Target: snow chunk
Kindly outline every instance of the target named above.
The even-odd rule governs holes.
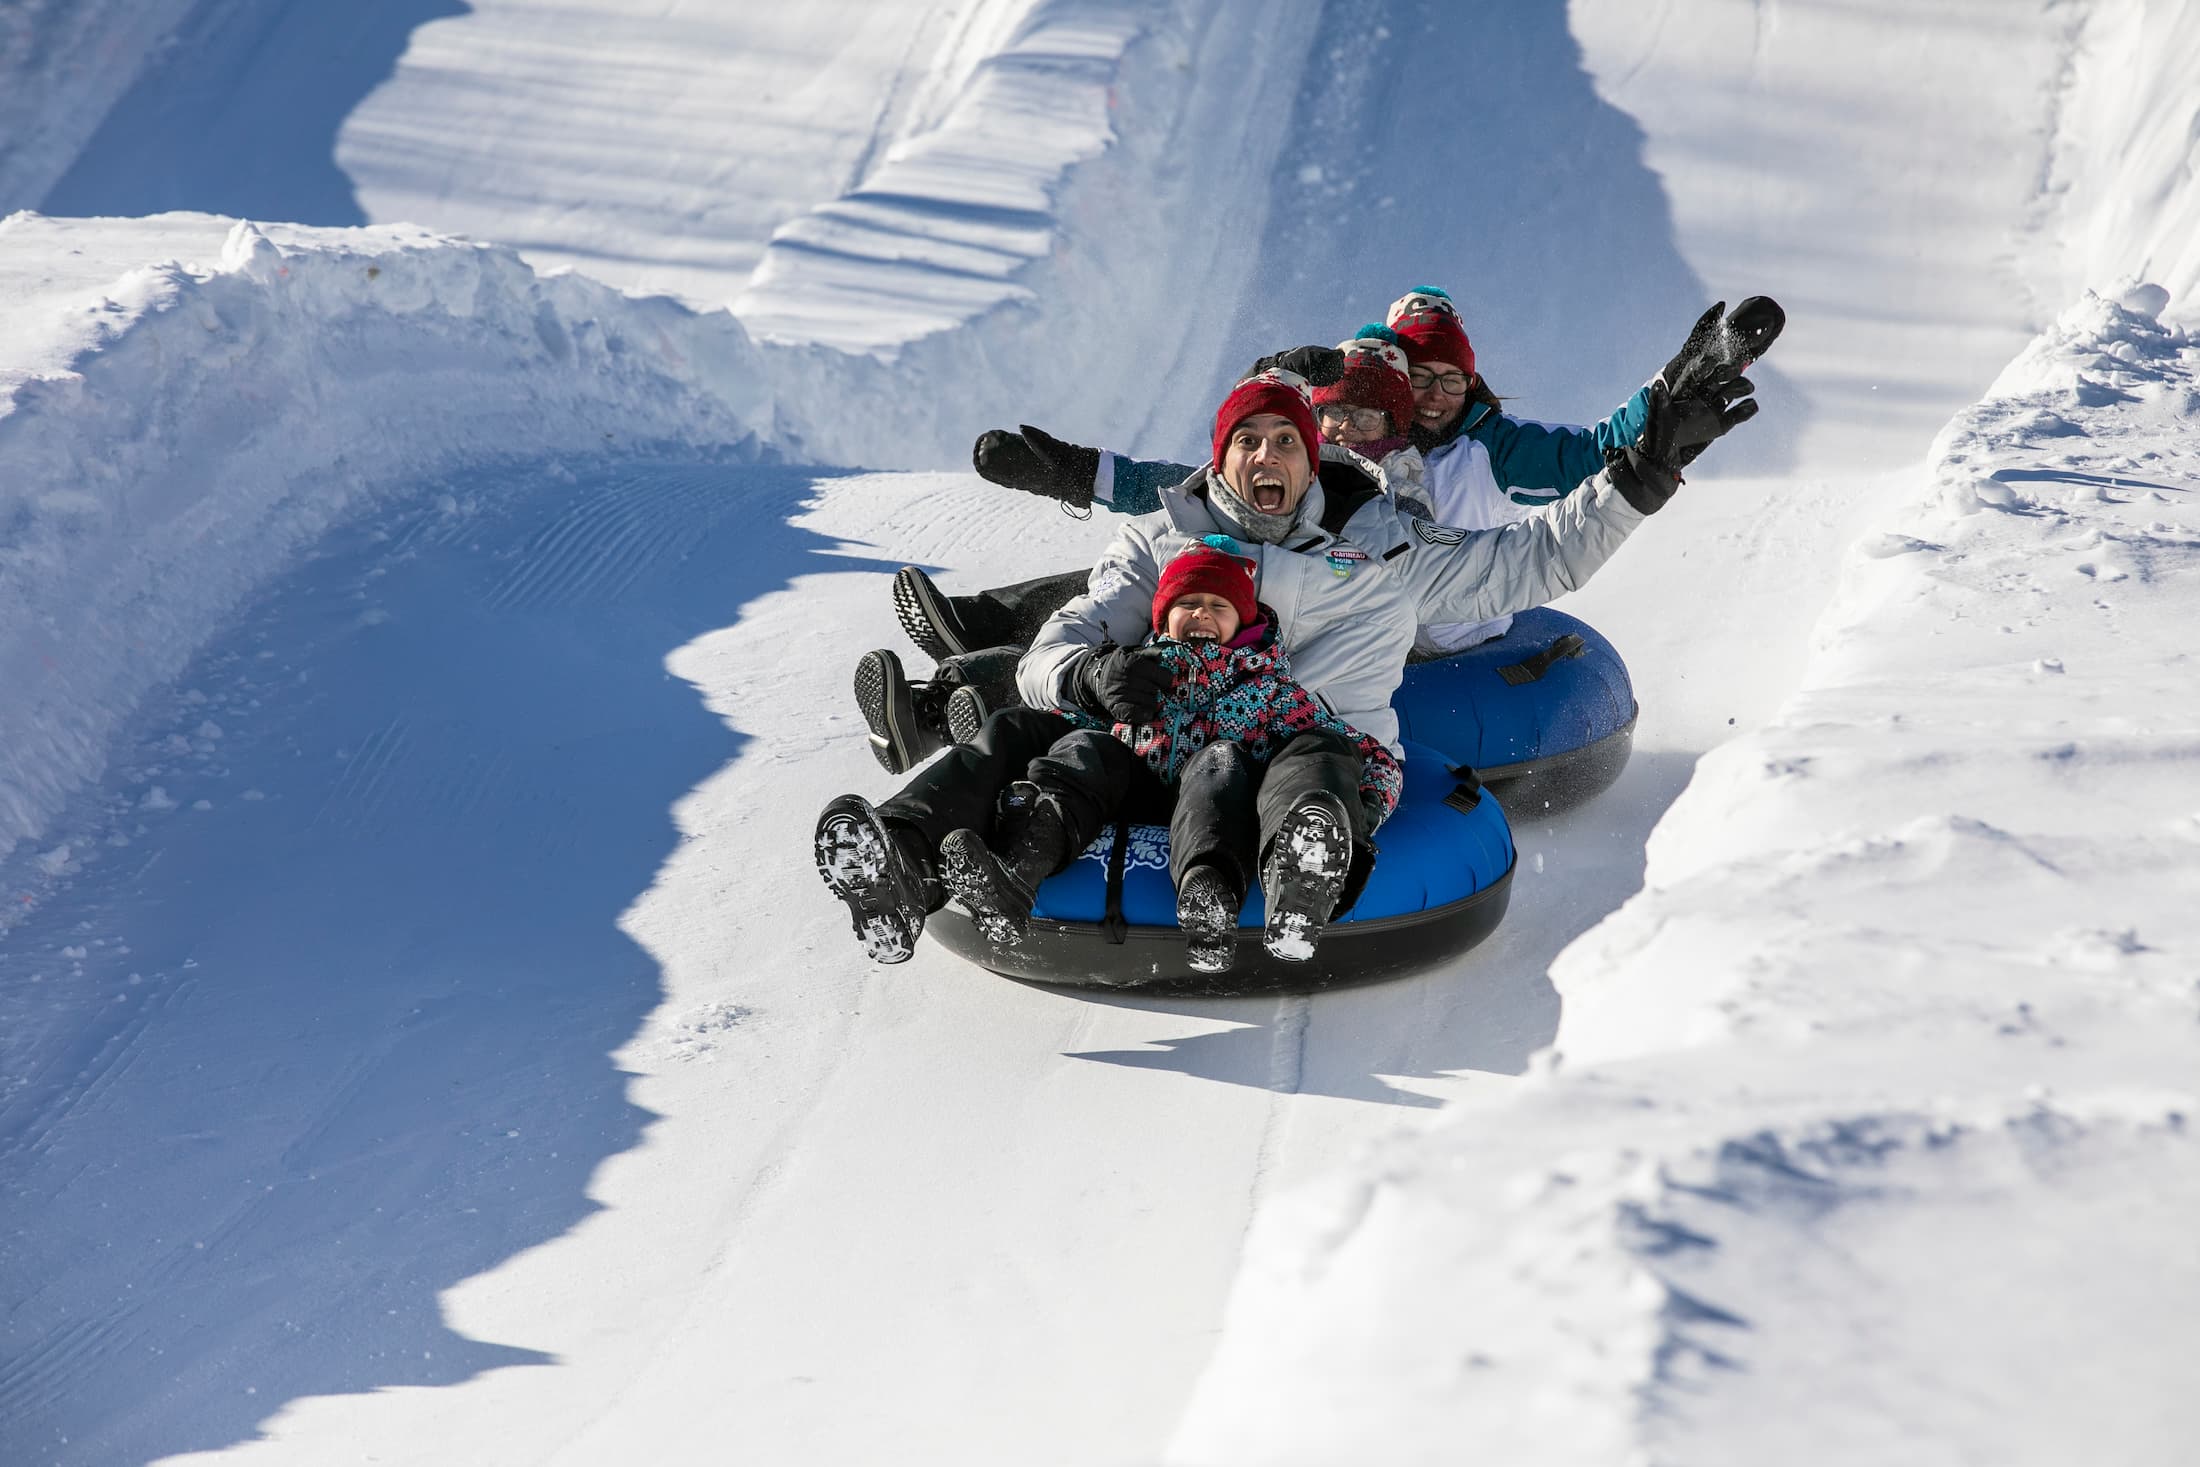
[[[2169,303],[2170,293],[2159,285],[2148,283],[2136,283],[2118,292],[2115,297],[2118,306],[2123,310],[2150,320],[2158,320]]]

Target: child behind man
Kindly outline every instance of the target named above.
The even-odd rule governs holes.
[[[1226,535],[1214,535],[1181,551],[1163,570],[1153,605],[1152,633],[1139,648],[1110,650],[1120,676],[1153,691],[1156,715],[1140,725],[1110,724],[1087,712],[1060,715],[1071,727],[1004,792],[994,843],[972,828],[953,831],[940,844],[940,878],[990,942],[1013,944],[1023,937],[1040,881],[1063,868],[1107,823],[1167,821],[1179,921],[1195,971],[1223,972],[1233,964],[1238,913],[1259,867],[1257,798],[1262,774],[1286,745],[1301,737],[1348,743],[1363,759],[1358,793],[1370,831],[1395,808],[1403,773],[1387,748],[1328,713],[1292,675],[1272,619],[1256,601],[1253,564]],[[1279,959],[1309,959],[1341,891],[1351,855],[1349,833],[1337,824],[1279,830],[1271,850],[1314,840],[1328,846],[1315,861],[1270,862],[1263,882],[1268,907],[1267,946]]]

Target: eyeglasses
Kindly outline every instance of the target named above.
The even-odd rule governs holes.
[[[1439,388],[1446,396],[1463,397],[1468,390],[1470,379],[1466,374],[1456,372],[1439,374],[1428,369],[1416,367],[1409,372],[1409,380],[1414,391],[1422,391],[1434,387]]]
[[[1316,407],[1317,422],[1325,426],[1335,423],[1348,423],[1352,428],[1364,432],[1379,432],[1388,426],[1388,416],[1382,409],[1333,404],[1326,404]]]

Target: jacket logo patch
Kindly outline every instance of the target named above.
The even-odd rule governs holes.
[[[1367,562],[1369,557],[1360,550],[1340,546],[1327,552],[1326,559],[1334,575],[1340,578],[1349,577],[1355,569]]]
[[[1437,525],[1427,521],[1415,519],[1410,523],[1415,534],[1429,544],[1447,547],[1456,546],[1463,542],[1469,532],[1461,529]]]

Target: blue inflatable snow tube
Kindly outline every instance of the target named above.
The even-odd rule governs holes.
[[[1385,979],[1439,964],[1468,950],[1494,930],[1506,909],[1515,857],[1511,831],[1499,803],[1453,773],[1453,762],[1434,750],[1408,743],[1404,790],[1398,808],[1376,833],[1378,860],[1353,910],[1329,927],[1313,960],[1299,964],[1272,958],[1261,944],[1264,906],[1257,888],[1241,913],[1236,965],[1225,975],[1197,974],[1187,967],[1169,871],[1167,830],[1157,826],[1132,826],[1122,878],[1120,942],[1109,940],[1108,873],[1114,829],[1040,888],[1029,933],[1020,945],[988,945],[961,909],[951,906],[929,918],[925,930],[961,957],[1003,975],[1049,984],[1172,993],[1228,995],[1308,991]]]
[[[1628,760],[1637,713],[1631,681],[1619,654],[1598,631],[1578,619],[1547,607],[1517,613],[1506,635],[1447,658],[1410,664],[1392,701],[1399,718],[1401,738],[1430,746],[1455,764],[1469,766],[1514,816],[1539,816],[1575,805],[1612,784]]]

